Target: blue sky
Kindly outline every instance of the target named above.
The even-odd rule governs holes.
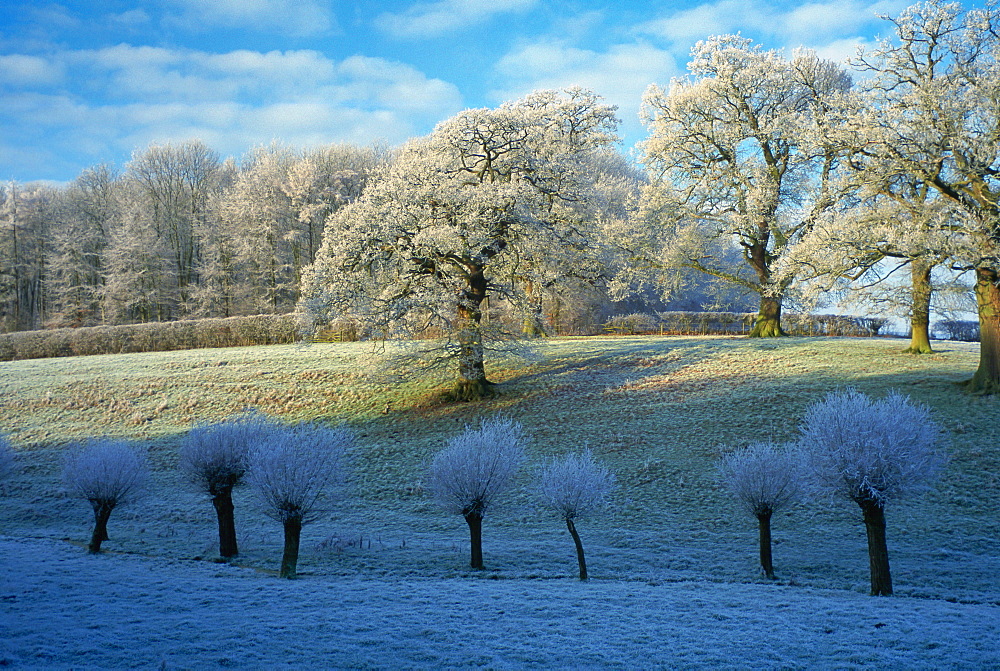
[[[298,149],[338,141],[366,144],[377,140],[394,144],[431,131],[436,123],[467,107],[491,107],[539,88],[588,87],[619,107],[625,150],[645,134],[638,115],[642,93],[651,82],[666,84],[684,71],[692,44],[708,35],[740,31],[768,48],[811,47],[830,58],[843,59],[889,27],[876,14],[896,15],[909,1],[832,0],[806,4],[760,0],[663,1],[610,3],[587,0],[442,0],[378,2],[374,0],[158,0],[147,2],[72,0],[54,3],[5,0],[0,15],[0,180],[71,180],[83,169],[106,161],[122,167],[134,151],[155,143],[199,138],[223,156],[239,157],[254,146],[276,140]]]

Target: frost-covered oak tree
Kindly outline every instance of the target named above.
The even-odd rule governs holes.
[[[70,493],[86,499],[93,508],[95,523],[88,549],[92,554],[100,553],[103,540],[108,540],[107,525],[112,511],[118,506],[134,502],[146,493],[150,477],[148,462],[144,454],[127,442],[104,439],[89,442],[72,453],[67,460],[63,472],[64,483]]]
[[[588,580],[588,573],[583,546],[575,524],[577,520],[597,512],[606,507],[615,486],[615,477],[611,471],[597,462],[589,450],[579,454],[568,454],[547,464],[541,471],[539,486],[540,501],[543,506],[556,512],[565,522],[574,542],[577,554],[580,580]]]
[[[180,468],[196,486],[210,496],[217,515],[220,557],[229,558],[239,555],[232,494],[234,488],[242,483],[247,470],[250,450],[254,447],[266,443],[270,434],[278,430],[278,425],[261,415],[250,414],[222,422],[193,428],[184,439],[180,451]]]
[[[760,296],[759,314],[750,335],[760,337],[783,335],[780,320],[783,300],[792,278],[776,276],[774,264],[790,241],[810,227],[818,215],[836,205],[844,187],[836,173],[844,148],[819,130],[837,122],[843,108],[840,98],[851,86],[851,79],[842,68],[807,51],[797,51],[790,59],[775,51],[765,51],[741,36],[722,35],[698,43],[692,51],[689,78],[675,80],[667,90],[652,84],[644,96],[644,115],[651,134],[643,146],[644,160],[653,180],[645,193],[641,216],[644,224],[660,229],[660,250],[652,254],[657,264],[665,269],[690,268],[725,280]],[[734,240],[742,251],[745,268],[733,268],[717,252],[719,240]]]
[[[800,495],[802,478],[801,459],[796,450],[767,443],[755,443],[724,456],[721,460],[719,466],[724,484],[745,508],[758,519],[759,537],[759,553],[761,566],[767,577],[773,579],[775,575],[773,567],[771,533],[771,520],[773,514],[796,499]]]
[[[488,511],[496,505],[509,490],[513,477],[525,458],[524,445],[525,437],[521,424],[508,418],[497,417],[482,421],[479,429],[467,427],[463,433],[451,439],[445,449],[435,455],[428,472],[426,486],[438,504],[446,511],[461,514],[467,523],[470,532],[471,564],[472,569],[483,569],[482,542],[482,522]]]
[[[529,288],[548,285],[552,274],[595,276],[601,271],[594,249],[598,236],[590,209],[594,184],[584,159],[615,141],[615,110],[586,90],[572,89],[565,92],[541,91],[494,109],[469,109],[438,125],[431,135],[411,142],[401,149],[394,162],[374,175],[359,200],[343,208],[328,220],[318,258],[304,278],[304,306],[320,320],[345,315],[359,318],[387,337],[431,326],[450,335],[443,351],[458,360],[457,398],[477,398],[489,390],[484,365],[484,348],[496,327],[484,323],[484,304],[492,296],[530,312]]]
[[[861,508],[867,535],[872,595],[892,595],[892,584],[886,538],[885,506],[891,501],[926,490],[944,466],[945,456],[939,447],[941,429],[930,418],[929,410],[895,391],[879,401],[852,389],[832,393],[809,408],[802,423],[800,443],[821,486],[835,494],[853,501]]]
[[[896,36],[882,41],[859,57],[856,64],[871,76],[870,88],[876,101],[869,121],[882,134],[868,149],[874,160],[866,169],[881,172],[880,180],[890,185],[896,177],[913,180],[951,204],[962,216],[952,219],[951,226],[961,229],[968,238],[965,251],[952,261],[975,272],[981,342],[979,367],[967,386],[975,393],[1000,393],[1000,262],[1000,126],[1000,5],[992,0],[979,7],[965,10],[959,4],[932,0],[914,5],[891,20]]]
[[[910,344],[905,353],[921,354],[934,352],[929,339],[933,291],[961,290],[957,281],[945,281],[935,269],[946,265],[959,251],[962,236],[956,233],[956,212],[945,200],[935,196],[927,185],[893,175],[888,184],[867,176],[872,170],[873,160],[853,160],[852,165],[870,167],[858,169],[858,204],[849,211],[825,217],[790,247],[779,264],[792,271],[802,282],[798,285],[805,304],[813,304],[837,297],[841,306],[847,304],[871,314],[909,313],[911,329]],[[896,281],[903,270],[909,270],[910,287],[903,287]]]
[[[267,432],[266,439],[258,442],[251,451],[247,478],[256,489],[268,515],[281,523],[284,531],[284,549],[278,576],[291,579],[296,577],[302,525],[317,520],[325,499],[333,494],[333,489],[343,483],[346,473],[346,451],[354,444],[354,433],[347,429],[326,427],[318,424],[302,424]]]

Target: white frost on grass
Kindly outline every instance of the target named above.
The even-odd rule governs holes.
[[[290,583],[248,568],[126,555],[87,556],[76,547],[56,540],[0,537],[4,568],[0,576],[0,665],[31,669],[200,668],[650,668],[658,666],[716,668],[996,668],[1000,663],[1000,605],[898,597],[877,600],[854,592],[771,585],[698,582],[664,583],[552,580],[306,578]]]

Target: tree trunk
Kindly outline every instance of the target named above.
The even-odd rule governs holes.
[[[906,353],[919,354],[932,353],[929,334],[930,326],[930,309],[932,289],[931,280],[932,264],[923,260],[912,260],[911,265],[911,338],[910,346],[905,351]]]
[[[522,324],[522,332],[525,337],[530,338],[540,338],[545,336],[546,334],[542,326],[543,305],[541,291],[537,288],[533,282],[529,280],[526,285],[526,301],[529,307],[529,312],[524,318]]]
[[[90,542],[88,546],[88,551],[92,554],[96,554],[101,552],[101,545],[103,541],[108,540],[107,525],[111,513],[115,505],[112,503],[101,501],[92,503],[95,519],[95,524]]]
[[[297,562],[299,550],[302,521],[299,517],[284,520],[284,548],[279,575],[282,578],[294,579],[296,576]]]
[[[235,527],[234,512],[234,507],[231,488],[225,488],[213,497],[212,501],[217,514],[220,546],[220,556],[226,558],[238,556],[238,547]]]
[[[572,518],[566,518],[567,527],[573,538],[576,549],[579,568],[579,576],[581,581],[587,581],[589,576],[587,569],[583,546]]]
[[[980,357],[979,366],[972,379],[964,384],[970,392],[977,394],[1000,394],[1000,274],[995,270],[988,268],[976,268],[976,278],[975,293],[977,300],[980,331]]]
[[[482,516],[478,513],[469,513],[464,516],[469,527],[470,533],[471,558],[470,565],[472,569],[483,569],[482,542]]]
[[[459,378],[450,395],[450,400],[461,401],[475,401],[492,395],[492,384],[486,378],[484,363],[484,348],[480,327],[482,315],[481,306],[486,296],[487,285],[482,268],[470,274],[468,288],[464,291],[457,307],[457,318],[459,346]]]
[[[886,527],[884,511],[884,506],[880,503],[871,499],[862,499],[857,502],[862,509],[866,529],[870,567],[871,595],[878,596],[891,595],[893,592],[886,538]]]
[[[774,337],[787,336],[787,333],[782,330],[780,323],[782,304],[782,298],[779,296],[766,296],[762,295],[758,314],[754,325],[748,337]]]
[[[764,571],[767,578],[771,579],[775,578],[773,567],[772,555],[771,524],[772,511],[768,511],[757,514],[759,530],[759,551],[761,567]]]

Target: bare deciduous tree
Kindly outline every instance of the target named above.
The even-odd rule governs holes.
[[[832,393],[809,408],[803,421],[801,443],[812,463],[812,469],[821,487],[857,503],[862,510],[867,534],[872,595],[892,595],[892,585],[886,538],[885,506],[888,502],[926,490],[945,465],[945,456],[939,448],[941,429],[931,420],[928,408],[912,402],[908,396],[893,392],[883,399],[875,400],[853,389]]]
[[[217,515],[221,557],[229,558],[238,555],[238,550],[232,494],[234,488],[242,483],[248,466],[249,452],[252,446],[266,440],[268,435],[277,430],[277,426],[263,416],[252,414],[220,423],[193,428],[187,435],[180,450],[180,467],[199,488],[210,495]]]
[[[461,514],[469,525],[471,550],[471,568],[483,569],[482,546],[482,521],[487,512],[509,489],[512,478],[524,459],[524,433],[521,424],[503,416],[483,421],[479,429],[466,428],[465,432],[450,440],[448,446],[434,457],[427,477],[427,487],[441,507],[450,512]]]
[[[796,451],[767,443],[755,443],[722,457],[719,467],[723,480],[729,490],[758,521],[760,562],[767,577],[771,579],[775,577],[773,566],[771,535],[771,520],[773,513],[795,500],[800,493],[801,473],[801,460]]]
[[[118,506],[133,502],[145,494],[149,483],[149,466],[144,454],[127,442],[103,439],[89,442],[70,456],[65,465],[63,477],[66,486],[70,492],[87,500],[94,510],[95,524],[88,550],[95,554],[100,552],[102,541],[108,540],[107,524],[112,511]]]
[[[547,464],[541,472],[539,491],[542,504],[560,515],[565,522],[576,546],[580,580],[585,581],[589,577],[582,543],[575,525],[576,520],[594,513],[606,507],[610,496],[615,487],[615,478],[612,472],[595,460],[588,449],[581,454],[568,454]]]
[[[248,479],[257,489],[269,516],[282,523],[284,531],[284,548],[279,575],[283,578],[295,578],[302,525],[318,519],[324,498],[331,494],[330,490],[344,481],[346,451],[354,443],[354,434],[347,429],[326,427],[318,424],[303,424],[266,433],[268,434],[251,449]]]

